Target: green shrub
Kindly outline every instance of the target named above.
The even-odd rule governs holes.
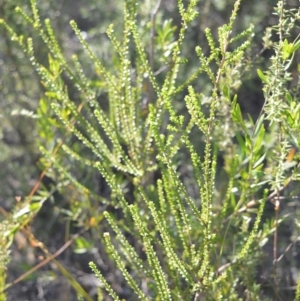
[[[278,252],[278,225],[290,216],[279,217],[280,197],[296,193],[295,184],[299,179],[299,169],[294,159],[292,146],[299,147],[299,104],[297,98],[299,83],[293,86],[290,69],[294,56],[300,45],[299,39],[290,42],[289,37],[300,17],[300,9],[286,9],[282,0],[275,9],[279,24],[266,31],[263,47],[275,49],[267,71],[256,70],[262,82],[265,102],[256,121],[242,113],[236,93],[242,76],[251,66],[250,57],[254,25],[232,36],[241,0],[236,0],[228,23],[219,27],[215,37],[209,28],[205,30],[207,46],[198,45],[193,51],[198,57],[198,65],[192,74],[186,70],[189,58],[185,46],[185,37],[190,26],[197,17],[196,1],[190,1],[186,7],[182,1],[177,1],[182,26],[178,29],[170,19],[159,23],[158,7],[153,9],[151,22],[146,23],[140,2],[124,1],[123,39],[116,38],[113,25],[109,26],[107,33],[112,45],[108,63],[99,59],[74,21],[69,23],[90,59],[92,67],[83,65],[75,54],[70,61],[64,56],[48,19],[41,21],[36,3],[32,0],[32,12],[30,16],[18,7],[16,11],[40,36],[49,50],[48,67],[37,61],[34,40],[29,36],[20,36],[5,20],[1,22],[11,37],[30,59],[42,82],[45,92],[39,103],[37,125],[40,139],[38,143],[42,156],[38,165],[56,185],[53,189],[70,198],[70,208],[61,208],[77,226],[96,232],[101,242],[105,243],[107,256],[121,272],[131,292],[131,300],[267,300],[255,270],[262,259],[262,249],[274,232],[274,272],[270,280],[274,285],[273,297],[279,299]],[[49,195],[42,187],[37,197],[27,199],[17,217],[30,219],[40,210]],[[91,262],[90,267],[114,300],[121,300],[96,264]],[[92,176],[96,172],[101,174],[109,188],[105,193],[99,193],[92,183]],[[78,252],[93,247],[93,242],[78,234],[75,240]],[[267,215],[266,202],[274,205],[275,213],[271,220]],[[276,43],[270,40],[270,30],[278,35]],[[83,295],[82,288],[70,280],[77,292]],[[300,300],[300,285],[294,297]],[[76,89],[76,97],[71,97],[70,89]],[[200,80],[206,84],[203,88],[196,82]],[[24,221],[17,225],[22,228]]]

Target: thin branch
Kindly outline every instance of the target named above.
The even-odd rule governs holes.
[[[151,21],[152,27],[151,25],[150,40],[150,58],[149,56],[150,66],[153,73],[154,71],[154,57],[155,39],[155,22],[156,16],[160,7],[162,0],[158,0],[158,1],[155,7],[151,13]]]
[[[5,288],[6,289],[18,283],[23,280],[28,276],[45,265],[49,262],[54,259],[67,249],[83,232],[87,230],[85,229],[83,229],[83,230],[76,234],[70,239],[58,250],[52,255],[47,251],[47,252],[49,255],[45,260],[41,261],[41,262],[19,277],[12,282],[6,285]],[[38,243],[38,246],[41,247],[41,243]]]
[[[151,13],[151,25],[152,23],[150,34],[150,46],[149,61],[151,70],[154,74],[154,69],[155,43],[155,24],[156,16],[160,7],[162,0],[158,0],[158,1]],[[149,94],[148,103],[152,103],[153,101],[153,99],[154,93],[153,88],[149,78],[148,81],[148,92]]]

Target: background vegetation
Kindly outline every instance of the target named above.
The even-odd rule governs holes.
[[[131,277],[143,279],[138,283],[148,300],[165,300],[154,274],[146,274],[151,242],[167,278],[173,300],[295,300],[299,268],[298,230],[299,226],[298,174],[299,118],[299,1],[241,1],[236,20],[232,13],[236,1],[211,0],[182,3],[186,9],[189,4],[198,15],[188,24],[182,43],[177,45],[184,19],[176,1],[144,1],[139,4],[137,18],[138,28],[127,36],[130,41],[118,46],[126,34],[130,23],[124,16],[124,5],[117,1],[38,1],[39,18],[32,13],[31,3],[1,0],[1,17],[15,34],[3,25],[1,29],[0,57],[1,89],[0,195],[1,223],[1,280],[8,284],[0,300],[76,300],[80,294],[87,300],[111,300],[102,283],[91,271],[88,263],[92,260],[120,299],[137,300],[136,295],[114,252],[118,251]],[[170,247],[177,245],[176,254],[185,263],[193,257],[195,261],[184,267],[171,260],[169,265],[161,259],[171,255],[166,249],[168,237],[172,240]],[[91,97],[109,120],[115,132],[109,132],[87,105]],[[149,64],[145,62],[134,35],[138,35]],[[197,279],[193,288],[184,272],[188,270]],[[74,124],[97,149],[91,146],[75,132]],[[229,39],[222,25],[229,23],[234,20]],[[62,52],[56,46],[49,26],[50,21]],[[206,120],[217,120],[213,130],[206,128]],[[159,93],[166,104],[155,107]],[[120,107],[119,100],[123,94],[127,108]],[[222,49],[222,42],[239,36]],[[205,226],[205,214],[213,226]],[[222,57],[232,60],[224,67]],[[131,245],[140,259],[129,252]],[[198,69],[208,61],[210,68]],[[102,165],[94,167],[97,156]],[[26,42],[27,37],[32,37],[32,46]],[[286,15],[279,6],[285,3]],[[175,208],[181,204],[185,206],[177,212]],[[138,265],[142,263],[146,265],[141,272]],[[112,247],[106,233],[111,233]],[[112,22],[115,30],[107,31]],[[136,122],[135,127],[130,123],[134,116]],[[51,39],[45,44],[44,34]],[[103,69],[95,57],[105,64]],[[173,51],[180,46],[180,55]],[[89,50],[96,55],[91,60]],[[152,70],[157,86],[150,75]],[[158,224],[160,217],[166,224]],[[188,224],[192,230],[186,235]],[[147,231],[142,227],[147,220]],[[204,200],[210,201],[205,208]],[[21,34],[25,41],[22,47]],[[132,139],[133,132],[138,140]]]

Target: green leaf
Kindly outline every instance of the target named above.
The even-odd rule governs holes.
[[[253,168],[254,169],[255,169],[262,164],[265,158],[267,153],[265,153],[254,163]]]
[[[235,100],[233,104],[232,116],[232,120],[236,123],[244,125],[244,122],[241,111],[239,104],[236,101],[236,97]]]
[[[293,50],[292,48],[293,52],[296,52],[300,47],[300,41],[299,39],[296,43],[296,44],[293,45]]]
[[[36,212],[42,207],[42,203],[38,202],[35,202],[30,204],[30,208],[31,212]]]
[[[249,151],[248,147],[247,147],[245,142],[243,138],[238,131],[237,133],[236,131],[236,137],[239,144],[239,145],[243,151],[247,154],[249,153]]]
[[[253,135],[254,138],[256,138],[258,134],[259,134],[265,118],[265,116],[266,115],[262,114],[257,121],[256,124]]]
[[[87,240],[82,237],[78,237],[75,241],[76,245],[74,249],[74,253],[78,254],[82,254],[87,252],[92,246]]]
[[[224,85],[222,91],[223,89],[223,93],[225,97],[229,100],[230,100],[230,87],[228,85]]]
[[[293,100],[293,98],[289,92],[288,91],[285,95],[286,99],[288,102],[289,103],[291,104]]]
[[[259,69],[257,69],[257,73],[260,78],[264,83],[268,84],[268,80],[264,73]]]
[[[283,60],[287,60],[293,52],[293,45],[292,43],[288,43],[288,41],[289,40],[285,39],[283,44],[282,51],[282,56]]]
[[[254,143],[254,154],[256,155],[259,151],[260,150],[263,143],[263,142],[265,135],[265,131],[263,123],[258,133],[256,139]]]

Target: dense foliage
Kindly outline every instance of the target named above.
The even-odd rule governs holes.
[[[299,209],[298,191],[299,171],[297,150],[300,146],[299,63],[299,1],[254,1],[250,4],[242,1],[144,1],[128,1],[102,6],[96,0],[80,9],[80,2],[67,6],[31,0],[30,5],[21,7],[16,1],[4,2],[1,21],[6,63],[1,65],[3,76],[1,80],[3,113],[1,162],[10,162],[0,171],[5,179],[0,208],[4,218],[0,225],[1,244],[0,263],[0,300],[20,298],[15,289],[22,280],[27,283],[28,296],[31,300],[52,298],[47,289],[55,284],[54,298],[58,300],[87,300],[138,300],[300,300],[300,283],[297,276]],[[267,21],[263,21],[272,9],[273,13]],[[74,19],[67,27],[68,17]],[[17,259],[21,253],[26,259]],[[10,201],[15,196],[16,204]]]

